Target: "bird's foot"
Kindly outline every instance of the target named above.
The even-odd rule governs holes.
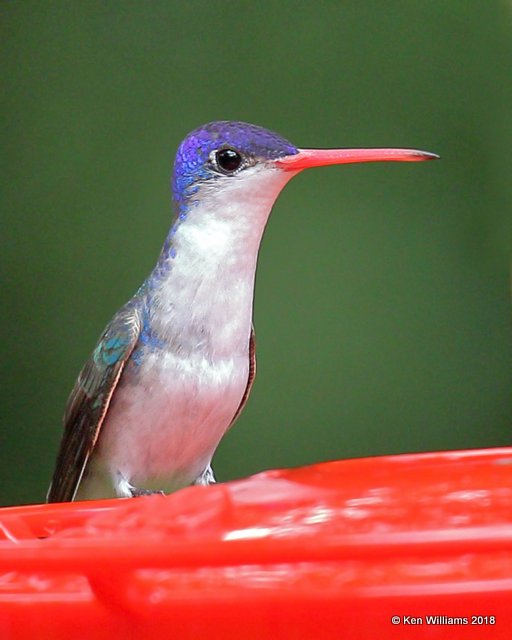
[[[165,495],[164,491],[156,490],[150,490],[136,487],[130,483],[127,479],[120,474],[118,474],[118,481],[116,487],[116,492],[118,497],[127,498],[138,497],[152,495]]]
[[[209,465],[198,478],[194,481],[193,485],[207,486],[216,483],[216,481],[211,465]]]
[[[131,486],[129,490],[131,495],[131,497],[138,497],[152,495],[165,495],[164,491],[158,490],[149,490],[138,488]]]

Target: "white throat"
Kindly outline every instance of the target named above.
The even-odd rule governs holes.
[[[152,299],[152,330],[174,350],[185,356],[195,353],[211,359],[225,358],[246,353],[251,328],[254,284],[258,253],[262,235],[273,205],[282,188],[296,174],[263,166],[248,168],[238,175],[222,181],[223,185],[206,183],[197,194],[199,203],[190,207],[185,220],[180,223],[172,238],[173,257],[169,259],[171,268],[161,281]]]

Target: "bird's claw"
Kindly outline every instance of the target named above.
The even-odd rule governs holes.
[[[201,486],[207,486],[216,483],[216,479],[215,479],[213,471],[210,465],[208,466],[199,477],[195,480],[193,484]]]
[[[134,487],[130,488],[131,497],[138,497],[152,495],[165,495],[164,491],[158,490],[152,490],[142,489]]]

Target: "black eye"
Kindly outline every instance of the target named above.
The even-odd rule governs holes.
[[[217,166],[225,173],[232,173],[239,169],[242,164],[242,156],[236,151],[229,148],[219,150],[215,154],[215,158]]]

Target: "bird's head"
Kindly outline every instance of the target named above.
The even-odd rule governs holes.
[[[174,197],[179,209],[187,208],[196,200],[201,189],[210,194],[217,192],[230,191],[235,185],[240,186],[251,181],[251,177],[265,173],[275,174],[275,160],[297,154],[299,150],[284,138],[261,127],[242,122],[219,121],[206,124],[191,132],[182,142],[177,152],[174,169],[173,184]]]
[[[178,211],[184,218],[187,209],[205,198],[215,201],[227,200],[237,193],[244,193],[244,199],[263,197],[268,198],[271,205],[287,181],[297,173],[306,168],[335,164],[378,161],[417,161],[436,158],[435,154],[409,149],[300,149],[281,136],[258,126],[242,122],[226,121],[215,121],[202,126],[190,133],[181,144],[176,155],[173,180],[173,192]]]

